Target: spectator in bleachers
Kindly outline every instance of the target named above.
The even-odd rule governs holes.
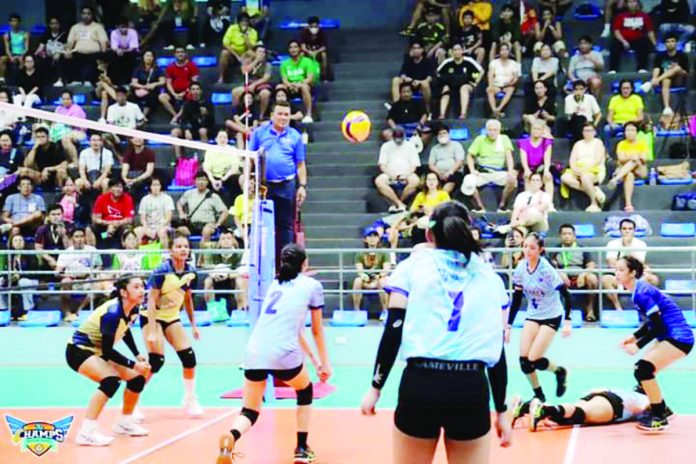
[[[308,17],[308,26],[300,34],[301,49],[304,55],[318,62],[320,66],[320,76],[321,80],[326,81],[330,80],[329,60],[328,49],[328,39],[326,33],[320,27],[320,19],[316,16]]]
[[[21,149],[13,146],[13,139],[10,130],[2,130],[0,133],[0,196],[6,191],[11,191],[17,185],[17,181],[22,174],[26,174],[26,168],[23,168],[25,156]]]
[[[622,55],[631,49],[635,52],[638,72],[647,72],[649,55],[657,44],[652,21],[649,15],[641,11],[639,0],[626,0],[627,11],[619,13],[613,21],[613,37],[610,48],[610,75],[618,70]]]
[[[216,144],[205,152],[204,160],[201,167],[208,177],[213,191],[219,195],[227,204],[231,203],[234,199],[241,191],[239,180],[242,160],[240,156],[214,147],[230,147],[227,131],[224,129],[220,129],[215,137]]]
[[[673,116],[674,112],[671,106],[671,89],[674,87],[686,87],[689,70],[689,62],[687,54],[677,50],[677,36],[673,33],[668,33],[665,37],[665,51],[660,53],[655,57],[652,74],[652,79],[641,86],[644,92],[649,92],[654,88],[660,86],[663,108],[663,116]]]
[[[165,49],[173,49],[176,42],[175,34],[178,27],[186,27],[187,35],[185,47],[188,50],[193,50],[198,43],[199,45],[197,20],[198,12],[195,0],[172,0],[164,5],[160,20],[161,26],[161,32],[167,46]]]
[[[2,108],[4,109],[0,109],[0,130],[10,130],[13,134],[17,128],[18,130],[18,121],[19,117],[17,113],[13,110],[9,110]],[[10,103],[10,91],[5,88],[0,88],[0,102],[5,103]]]
[[[465,26],[465,21],[464,17],[467,12],[473,13],[473,24],[481,30],[483,37],[483,45],[484,49],[490,47],[492,39],[491,34],[491,20],[493,12],[493,6],[491,1],[463,0],[459,0],[460,5],[456,14],[458,19],[458,25],[462,30]]]
[[[175,209],[174,202],[171,196],[164,192],[162,182],[159,177],[154,176],[149,179],[149,192],[146,196],[142,198],[138,207],[138,213],[140,220],[140,226],[136,227],[135,231],[140,242],[146,240],[159,240],[163,249],[168,249],[169,235],[171,228],[173,213]]]
[[[606,157],[606,149],[601,140],[596,137],[596,127],[590,122],[586,122],[583,128],[583,138],[573,145],[569,161],[569,168],[561,175],[561,196],[567,199],[570,195],[568,188],[584,192],[590,198],[590,205],[586,208],[586,212],[599,212],[606,198],[599,186],[604,180],[606,173],[605,161]]]
[[[534,96],[526,98],[525,105],[522,117],[524,128],[527,133],[531,133],[531,128],[535,122],[540,122],[543,126],[543,134],[547,137],[551,137],[555,126],[556,118],[556,101],[549,93],[547,85],[544,80],[536,80],[533,85]]]
[[[479,246],[482,251],[478,253],[480,258],[486,263],[490,264],[491,266],[495,266],[495,260],[492,253],[489,251],[485,250],[487,244],[481,240],[481,229],[477,227],[469,227],[472,234],[472,237]]]
[[[161,34],[159,26],[163,13],[163,9],[160,0],[138,0],[137,14],[138,20],[138,30],[147,32],[141,41],[141,46],[144,47],[150,44],[150,43],[154,37]],[[165,44],[168,46],[172,44]]]
[[[109,75],[109,65],[108,61],[99,59],[97,62],[98,75],[97,84],[95,90],[95,94],[100,101],[100,117],[98,122],[105,123],[110,100],[111,101],[116,101],[116,89],[118,88]]]
[[[129,26],[129,20],[123,16],[118,22],[118,27],[111,32],[110,39],[111,54],[110,65],[112,72],[112,78],[115,85],[126,85],[130,82],[131,76],[135,68],[139,54],[139,39],[137,31]]]
[[[25,55],[29,53],[30,36],[28,32],[21,30],[21,16],[17,13],[11,13],[8,18],[10,27],[8,31],[3,36],[5,56],[0,56],[0,84],[4,83],[6,66],[10,66],[16,69],[20,69],[23,65]]]
[[[2,224],[0,227],[0,232],[5,233],[11,230],[11,235],[20,234],[27,237],[34,236],[36,230],[41,224],[46,211],[44,199],[40,196],[33,193],[33,181],[27,177],[19,179],[19,192],[8,196],[4,204],[2,214]]]
[[[601,53],[593,49],[593,42],[591,36],[581,36],[578,42],[578,52],[572,56],[569,62],[567,76],[572,81],[582,80],[588,86],[591,93],[596,97],[601,96],[602,80],[601,74],[604,69],[604,59]]]
[[[40,126],[35,129],[34,134],[34,144],[24,160],[24,168],[20,169],[21,174],[31,179],[34,184],[39,185],[44,185],[48,187],[62,187],[67,177],[68,160],[62,146],[50,141],[48,129]]]
[[[450,139],[449,127],[442,125],[437,128],[437,144],[432,147],[429,154],[428,165],[430,171],[436,174],[443,185],[443,190],[451,195],[455,188],[459,186],[463,178],[461,169],[464,165],[465,159],[465,154],[461,143],[454,141]]]
[[[252,51],[259,40],[257,31],[250,26],[250,19],[248,13],[240,13],[237,18],[237,23],[230,25],[226,31],[222,41],[222,48],[219,59],[219,72],[218,83],[224,82],[228,68],[231,64],[242,63],[244,56]]]
[[[232,89],[232,106],[235,108],[239,107],[242,95],[246,92],[258,97],[259,101],[259,115],[265,119],[269,106],[271,94],[273,87],[271,83],[272,70],[272,66],[267,60],[267,50],[265,46],[261,44],[257,44],[254,48],[254,52],[253,57],[247,57],[243,59],[242,68],[242,73],[249,73],[249,82],[247,86],[242,85]]]
[[[246,293],[246,281],[237,270],[241,263],[242,254],[234,251],[239,250],[239,245],[231,229],[223,228],[217,242],[211,241],[203,241],[199,244],[202,250],[217,250],[215,254],[207,253],[201,253],[197,264],[198,268],[210,272],[204,279],[203,286],[206,292],[204,298],[207,303],[217,298],[216,291],[232,291],[236,289],[241,291],[234,294],[224,293],[219,296],[227,303],[227,307],[231,309],[230,303],[233,296],[236,301],[237,310],[247,310]]]
[[[601,38],[606,38],[610,37],[615,26],[613,21],[618,14],[626,11],[627,7],[627,0],[605,0],[604,5],[604,16],[605,22],[603,30],[601,34]]]
[[[108,107],[106,118],[106,123],[119,127],[130,129],[136,129],[141,127],[145,123],[145,118],[140,108],[137,104],[127,101],[128,90],[124,87],[117,87],[115,97],[116,102]]]
[[[137,252],[139,243],[138,238],[132,227],[125,227],[120,235],[120,247],[119,252],[114,254],[112,265],[112,270],[119,270],[125,273],[131,273],[143,270],[143,263],[145,255]]]
[[[237,107],[231,119],[225,120],[225,127],[232,132],[235,137],[237,148],[244,149],[253,131],[258,125],[260,118],[258,109],[254,103],[254,99],[252,93],[245,93],[243,99],[243,103]]]
[[[425,15],[426,21],[419,24],[416,30],[416,36],[419,41],[424,47],[426,57],[436,61],[439,64],[444,60],[447,54],[446,46],[449,40],[447,30],[444,24],[440,20],[440,16],[437,10],[433,9],[428,9]]]
[[[621,130],[624,124],[628,122],[642,123],[644,119],[644,103],[642,97],[634,93],[634,83],[628,79],[622,79],[619,84],[619,93],[612,96],[609,101],[607,114],[606,118],[607,124],[605,128],[605,135],[612,136]]]
[[[537,22],[535,29],[535,36],[537,41],[534,45],[534,53],[540,52],[542,45],[545,44],[552,48],[553,52],[558,56],[562,58],[567,58],[567,52],[566,46],[563,40],[563,34],[561,21],[557,20],[553,12],[553,8],[544,6],[541,10],[541,23]]]
[[[586,93],[587,85],[582,79],[573,82],[573,94],[565,96],[564,110],[568,123],[568,128],[571,134],[571,143],[574,144],[583,138],[583,129],[588,122],[592,124],[595,128],[598,127],[602,117],[602,113],[595,97]]]
[[[515,20],[515,12],[510,4],[504,4],[501,10],[498,21],[496,24],[494,38],[490,50],[489,58],[492,63],[500,53],[502,56],[502,46],[507,44],[509,57],[510,51],[514,50],[517,63],[521,63],[522,58],[520,22]]]
[[[425,218],[429,218],[433,210],[440,204],[451,200],[449,192],[445,191],[438,175],[433,172],[428,172],[421,184],[420,190],[416,195],[409,209],[410,213],[419,213],[423,214]]]
[[[41,68],[44,74],[44,82],[48,84],[52,84],[57,87],[62,87],[67,80],[65,65],[65,50],[67,38],[67,34],[62,28],[58,18],[53,17],[49,19],[48,28],[40,40],[35,54],[41,61]]]
[[[406,203],[416,190],[420,182],[415,170],[421,165],[419,156],[414,145],[409,142],[405,141],[405,131],[398,126],[393,129],[393,140],[384,143],[381,147],[378,161],[380,173],[375,180],[375,185],[379,193],[390,202],[389,212],[397,212],[406,211]],[[403,190],[399,196],[394,189],[399,188]]]
[[[75,183],[69,175],[62,189],[63,194],[57,204],[62,207],[62,219],[67,225],[72,226],[76,224],[76,221],[79,221],[78,214],[78,208],[80,208],[80,198]],[[92,243],[88,240],[90,244]]]
[[[119,178],[113,178],[108,181],[108,191],[98,196],[94,204],[92,212],[92,222],[97,241],[101,248],[119,248],[121,235],[125,227],[133,225],[135,210],[133,199],[129,193],[124,191],[124,182]]]
[[[552,197],[546,192],[542,190],[543,182],[541,173],[532,173],[529,177],[526,190],[518,194],[515,198],[510,223],[506,225],[498,227],[499,233],[508,233],[512,228],[519,227],[523,227],[527,230],[537,232],[545,233],[549,230],[548,213],[553,205]]]
[[[66,57],[70,62],[72,74],[72,85],[91,85],[97,82],[97,60],[102,58],[103,53],[108,50],[109,42],[104,27],[99,23],[94,21],[94,15],[92,7],[86,5],[81,8],[81,22],[74,25],[70,29],[66,46]]]
[[[201,39],[203,48],[204,46],[222,43],[223,37],[231,24],[230,11],[229,5],[222,3],[209,3],[207,10],[207,14],[204,20],[203,29]]]
[[[559,246],[563,251],[551,253],[550,262],[559,270],[559,275],[568,289],[586,289],[591,291],[597,289],[599,284],[599,278],[597,274],[591,271],[596,270],[596,263],[594,262],[590,253],[583,250],[577,243],[575,227],[570,224],[562,224],[559,228],[560,243]],[[590,292],[587,296],[587,302],[585,308],[584,319],[589,322],[593,322],[597,320],[594,310],[595,295]]]
[[[306,57],[301,54],[300,45],[298,41],[293,39],[288,42],[288,52],[290,57],[282,62],[280,66],[280,73],[282,81],[282,86],[288,90],[290,97],[301,96],[305,107],[305,116],[302,121],[304,123],[313,123],[312,110],[313,110],[312,89],[315,78],[319,78],[315,74],[315,67],[311,59]]]
[[[233,205],[230,208],[228,212],[232,218],[235,226],[235,237],[242,240],[246,243],[249,235],[253,217],[253,204],[255,196],[255,181],[252,175],[250,176],[246,193],[246,199],[247,205],[246,212],[244,206],[245,198],[245,192],[243,192],[235,198]],[[244,235],[245,229],[246,228],[246,235]]]
[[[563,17],[573,4],[573,0],[538,0],[539,5],[543,8],[549,8],[552,12],[553,16],[556,17],[563,18]]]
[[[398,126],[411,126],[415,128],[416,124],[423,124],[427,121],[428,111],[422,100],[413,100],[413,91],[411,85],[403,82],[400,86],[400,99],[392,104],[387,115],[387,123],[390,128],[394,129]]]
[[[160,67],[157,65],[154,52],[148,50],[143,53],[141,63],[135,70],[131,79],[130,89],[134,100],[142,107],[145,120],[147,120],[151,111],[155,109],[158,103],[161,89],[166,85],[165,76]]]
[[[528,56],[533,47],[536,40],[536,36],[535,32],[540,20],[537,15],[536,5],[532,5],[530,2],[522,0],[511,0],[510,4],[514,13],[514,22],[519,24],[522,48]]]
[[[273,105],[277,103],[287,103],[289,106],[290,113],[289,120],[290,118],[289,126],[299,131],[303,131],[302,122],[304,115],[301,108],[293,102],[289,101],[288,95],[288,91],[282,87],[280,88],[276,88],[274,92]]]
[[[616,148],[617,162],[615,171],[613,176],[608,183],[608,187],[612,189],[616,188],[618,182],[623,182],[623,186],[625,203],[624,211],[628,213],[634,212],[634,208],[632,200],[636,179],[646,178],[648,174],[647,161],[648,163],[648,147],[646,142],[642,139],[637,139],[638,131],[638,124],[631,122],[624,124],[624,139],[617,144]]]
[[[121,169],[121,178],[126,189],[131,192],[138,190],[142,190],[147,183],[148,185],[154,173],[156,160],[155,153],[152,149],[146,146],[143,138],[133,137],[130,141],[129,145],[124,154]]]
[[[417,0],[412,14],[410,23],[405,29],[400,32],[400,35],[407,36],[412,36],[417,35],[417,27],[422,24],[425,17],[427,21],[427,14],[431,11],[439,12],[442,17],[444,30],[447,35],[449,35],[451,30],[451,21],[450,17],[451,11],[451,5],[446,0]]]
[[[646,242],[635,237],[636,225],[634,221],[630,218],[624,218],[620,223],[620,227],[621,237],[609,241],[606,246],[606,265],[609,270],[614,269],[617,261],[621,258],[631,256],[643,263],[645,267],[642,279],[654,286],[659,286],[659,279],[651,270],[646,261],[647,255],[647,246]],[[620,289],[618,282],[613,272],[602,276],[602,289],[610,291]],[[616,310],[623,310],[618,294],[614,293],[607,293],[606,295]]]
[[[514,168],[513,153],[513,146],[508,136],[501,133],[501,124],[499,120],[491,119],[486,122],[485,129],[486,133],[477,136],[468,149],[467,162],[469,173],[464,179],[461,192],[466,196],[473,196],[477,212],[484,213],[485,209],[477,188],[491,183],[504,188],[498,207],[499,213],[510,212],[506,205],[511,194],[516,190],[517,174]]]
[[[176,203],[177,208],[180,219],[184,224],[177,230],[186,235],[201,235],[201,241],[210,241],[215,232],[225,223],[228,217],[228,213],[224,203],[217,194],[208,189],[209,183],[207,175],[203,171],[199,171],[196,175],[195,180],[196,188],[187,190]]]
[[[69,163],[73,167],[77,167],[78,156],[77,147],[87,138],[86,133],[83,128],[68,126],[59,123],[52,126],[51,134],[53,139],[58,134]],[[61,104],[56,107],[55,112],[57,114],[82,119],[87,119],[87,116],[83,108],[76,104],[73,99],[73,93],[67,89],[61,92]]]
[[[560,63],[558,58],[554,56],[550,46],[546,44],[542,44],[539,50],[539,56],[537,56],[533,59],[531,69],[531,82],[534,83],[538,81],[542,81],[546,84],[548,95],[555,98],[557,90],[557,86],[556,82],[558,73],[560,68]]]
[[[107,148],[104,148],[102,136],[99,132],[92,132],[89,138],[89,146],[80,152],[78,164],[79,172],[79,177],[75,182],[78,192],[83,194],[92,193],[100,193],[107,190],[109,177],[114,161],[114,156],[112,151]]]
[[[399,76],[393,78],[391,88],[392,102],[398,101],[400,96],[402,84],[410,84],[412,88],[421,92],[423,99],[426,108],[430,108],[431,100],[433,78],[435,74],[435,68],[433,60],[425,57],[425,53],[422,43],[417,40],[411,42],[409,52],[404,58],[399,72]]]
[[[504,248],[514,248],[521,249],[527,234],[526,229],[519,227],[515,227],[507,234],[504,243]],[[515,269],[519,263],[524,257],[523,250],[502,252],[499,267],[505,269]]]
[[[43,76],[36,68],[36,64],[33,55],[25,55],[23,58],[23,67],[17,72],[16,79],[16,93],[13,97],[13,103],[18,106],[29,108],[40,105],[43,98]]]
[[[478,62],[474,59],[464,55],[464,51],[461,44],[455,43],[452,47],[451,51],[452,57],[445,60],[440,64],[437,70],[438,82],[441,87],[441,94],[439,119],[446,119],[448,108],[451,96],[459,96],[460,115],[457,117],[462,120],[466,119],[469,106],[470,98],[478,85],[483,78],[485,71]]]
[[[26,242],[22,235],[17,234],[9,236],[8,243],[9,251],[10,255],[7,257],[6,268],[2,270],[3,274],[0,280],[2,287],[19,287],[20,291],[24,287],[36,287],[39,283],[36,274],[28,274],[27,272],[35,271],[39,270],[37,261],[35,255],[30,255],[10,254],[14,251],[22,251],[26,250]],[[33,310],[35,306],[33,293],[30,292],[19,295],[9,295],[5,294],[0,296],[0,310],[10,310],[12,320],[21,321],[26,320],[26,316],[27,312]],[[21,297],[21,305],[17,304],[16,300],[12,301],[13,296],[15,300]]]
[[[354,279],[352,288],[354,292],[352,295],[353,310],[357,311],[361,310],[361,305],[363,297],[362,291],[369,290],[376,290],[379,296],[381,308],[383,312],[387,310],[387,295],[383,290],[386,285],[386,280],[391,268],[388,253],[379,250],[379,246],[381,238],[377,229],[373,227],[368,227],[362,232],[365,251],[356,254],[355,259],[355,267],[357,275]]]
[[[540,174],[544,185],[545,192],[550,196],[551,202],[549,211],[555,211],[553,204],[554,192],[554,181],[555,167],[552,163],[552,158],[553,138],[545,135],[546,126],[542,120],[536,120],[531,123],[530,137],[521,139],[518,142],[522,175],[525,185],[528,186],[531,175],[535,173]]]
[[[64,250],[68,245],[68,228],[64,222],[63,209],[60,204],[51,204],[47,209],[47,215],[46,222],[38,228],[34,237],[35,248],[37,253],[43,251]],[[56,271],[58,254],[54,253],[39,253],[39,269],[51,272]]]
[[[77,227],[69,233],[71,244],[65,251],[69,252],[76,251],[83,251],[79,253],[59,253],[57,261],[56,272],[61,280],[61,290],[71,291],[75,293],[61,293],[61,309],[63,313],[65,322],[70,323],[77,320],[79,311],[85,308],[89,303],[92,297],[90,294],[81,300],[76,308],[73,304],[72,297],[93,290],[94,284],[88,283],[80,283],[74,286],[74,282],[94,277],[94,271],[102,268],[102,260],[95,247],[86,243],[86,234],[83,228]]]
[[[178,115],[177,111],[181,108],[186,98],[190,97],[189,90],[192,83],[199,81],[200,75],[200,71],[196,64],[189,60],[186,50],[182,47],[177,47],[174,52],[175,61],[166,67],[165,71],[166,81],[166,91],[159,94],[158,98],[166,110],[172,117],[171,123],[176,124],[178,119]]]
[[[499,48],[500,53],[499,58],[492,60],[489,65],[488,74],[488,86],[486,90],[488,98],[488,102],[493,116],[497,118],[505,116],[503,111],[512,98],[518,82],[522,75],[520,63],[515,61],[510,58],[510,47],[507,43],[502,43]],[[502,92],[504,94],[499,104],[496,101],[497,95]]]
[[[202,86],[197,82],[193,82],[190,86],[189,91],[190,99],[185,101],[182,108],[178,126],[171,130],[171,136],[184,139],[191,140],[197,139],[204,143],[207,143],[215,125],[214,110],[211,103],[205,100],[202,95]],[[174,144],[174,151],[177,159],[181,158],[181,146]]]
[[[249,16],[251,24],[258,33],[260,40],[265,41],[267,36],[267,33],[270,21],[270,0],[255,0],[251,1],[247,0],[241,0],[240,12],[247,13]]]
[[[484,45],[483,34],[480,28],[474,24],[474,12],[466,10],[462,16],[462,23],[458,41],[463,47],[465,56],[471,57],[477,60],[479,64],[483,65],[486,56]]]
[[[694,39],[694,33],[696,29],[693,25],[688,23],[692,17],[690,4],[688,0],[662,0],[660,4],[659,27],[659,35],[665,43],[669,34],[675,34],[679,45],[684,46],[684,50],[687,54],[691,52],[691,46],[690,42]]]

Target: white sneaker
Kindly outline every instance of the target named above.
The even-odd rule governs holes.
[[[101,117],[98,119],[98,123],[102,124],[106,124],[106,122],[107,122],[105,118]]]
[[[507,225],[501,225],[496,228],[496,230],[499,234],[504,235],[510,232],[511,228],[509,224],[505,224]]]
[[[119,435],[125,435],[135,437],[141,436],[145,436],[149,435],[149,431],[137,424],[133,418],[129,420],[121,420],[113,425],[113,432]]]
[[[193,50],[196,48],[193,45],[189,44],[187,46],[186,44],[186,49],[189,50]]]
[[[612,75],[616,74],[616,71],[615,70],[612,70],[608,71],[609,76],[610,75]]]
[[[79,81],[73,81],[69,83],[68,86],[80,86],[83,84]]]
[[[96,446],[94,447],[108,446],[115,438],[108,436],[102,434],[97,431],[95,431],[89,434],[81,432],[77,434],[75,441],[78,445],[85,446]]]
[[[689,54],[692,52],[692,42],[688,40],[684,46],[684,53]]]
[[[638,72],[639,74],[643,74],[648,73],[648,70],[644,69],[639,69]]]
[[[602,38],[606,38],[609,37],[611,31],[611,27],[609,23],[605,23],[601,36]]]
[[[382,322],[386,321],[388,315],[387,310],[382,310],[379,317],[379,321]]]
[[[174,50],[174,45],[168,45],[164,47],[163,46],[163,50]]]
[[[308,115],[304,117],[301,122],[306,124],[310,124],[314,122],[313,118],[310,116]]]
[[[139,408],[135,408],[133,411],[132,416],[135,422],[136,423],[141,424],[139,423],[145,422],[144,421],[146,417],[145,416]]]
[[[4,234],[8,232],[13,228],[12,224],[7,223],[3,223],[5,224],[0,225],[0,234]]]
[[[52,85],[55,87],[63,87],[64,85],[61,79],[60,78]]]
[[[662,115],[665,116],[669,117],[674,115],[674,112],[671,107],[665,107],[663,110]]]
[[[595,187],[595,195],[597,202],[598,203],[600,207],[604,204],[606,200],[606,196],[604,192],[598,187]]]
[[[643,92],[647,94],[648,93],[652,90],[653,86],[651,82],[649,81],[642,83],[640,87],[640,88]]]
[[[203,411],[196,397],[189,398],[185,398],[182,405],[186,408],[188,416],[192,418],[199,418],[203,416]]]
[[[84,81],[83,84],[83,86],[88,87],[93,87],[93,84],[89,81]]]

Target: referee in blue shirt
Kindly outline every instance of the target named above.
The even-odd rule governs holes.
[[[305,147],[302,141],[300,132],[289,126],[290,116],[290,105],[286,102],[278,102],[273,105],[270,123],[263,124],[254,131],[251,137],[249,149],[255,151],[263,148],[266,154],[266,178],[268,190],[266,197],[274,202],[276,238],[278,245],[277,249],[278,253],[286,244],[294,243],[294,235],[295,201],[300,208],[307,196],[307,171],[305,161]]]

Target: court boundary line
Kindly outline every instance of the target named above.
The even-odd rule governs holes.
[[[230,416],[239,412],[241,408],[237,408],[222,414],[216,418],[203,423],[198,426],[188,430],[166,440],[161,442],[155,446],[146,449],[122,461],[119,461],[119,464],[128,464],[136,462],[136,461],[156,452],[206,428],[217,423]]]
[[[578,438],[580,434],[581,426],[576,424],[574,425],[570,435],[564,459],[563,464],[573,464],[575,460],[576,449],[577,447]]]

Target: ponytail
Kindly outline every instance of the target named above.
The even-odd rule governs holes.
[[[643,275],[644,271],[644,267],[643,263],[636,258],[632,256],[627,256],[620,259],[624,260],[629,270],[635,272],[635,278],[640,279]]]
[[[307,258],[306,254],[303,248],[296,244],[289,244],[282,248],[280,259],[280,268],[277,277],[277,279],[281,284],[292,280],[296,278],[302,270],[302,266]]]
[[[137,279],[141,280],[141,277],[130,275],[132,276],[127,276],[119,278],[114,284],[114,288],[109,297],[111,299],[117,298],[122,299],[120,292],[122,290],[126,290],[128,285],[133,279]]]
[[[429,225],[437,248],[457,251],[463,254],[469,259],[472,253],[478,253],[481,251],[479,245],[474,238],[469,227],[470,221],[470,217],[468,211],[465,206],[455,200],[440,204],[436,207],[431,216]]]

